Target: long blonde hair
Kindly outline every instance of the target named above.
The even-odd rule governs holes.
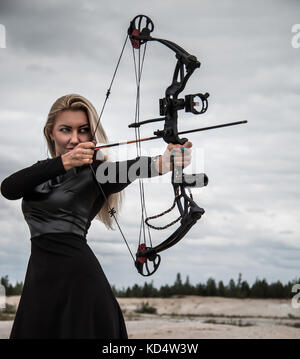
[[[97,125],[95,136],[95,141],[102,143],[107,143],[107,136],[100,122],[97,126],[98,118],[97,112],[93,105],[87,99],[80,95],[76,94],[70,94],[61,97],[56,100],[50,109],[46,123],[43,130],[47,143],[48,149],[52,158],[56,157],[55,144],[50,135],[52,132],[56,118],[61,112],[66,110],[77,111],[84,111],[87,116],[90,126],[91,133],[94,133]],[[121,205],[122,199],[122,194],[120,193],[111,194],[107,199],[97,215],[97,218],[104,223],[107,228],[112,229],[113,220],[109,213],[109,208],[114,208],[117,212]]]

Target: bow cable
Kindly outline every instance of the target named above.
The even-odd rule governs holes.
[[[147,42],[144,45],[143,55],[141,57],[141,48],[142,47],[138,46],[138,62],[136,59],[135,53],[134,51],[136,47],[132,46],[132,50],[134,66],[136,82],[137,90],[136,98],[135,121],[136,126],[135,129],[136,146],[137,158],[142,156],[140,128],[138,125],[140,121],[140,101],[141,79],[147,46]],[[140,246],[142,239],[146,246],[146,241],[147,233],[149,239],[150,245],[152,248],[152,243],[150,230],[147,225],[145,229],[145,218],[147,218],[147,212],[146,208],[144,184],[143,179],[139,178],[140,203],[141,207],[141,218],[139,236],[139,246]]]

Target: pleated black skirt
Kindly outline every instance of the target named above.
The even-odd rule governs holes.
[[[97,339],[127,339],[127,332],[122,312],[99,262],[88,245],[85,238],[74,234],[65,233],[61,234],[45,234],[31,239],[31,252],[26,273],[23,290],[10,336],[11,339]]]

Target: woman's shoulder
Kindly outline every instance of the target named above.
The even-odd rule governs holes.
[[[63,174],[66,173],[65,169],[60,156],[55,158],[39,160],[32,165],[16,172],[5,178],[1,184],[1,191],[2,195],[8,199],[18,199],[22,197],[36,186],[50,179]]]

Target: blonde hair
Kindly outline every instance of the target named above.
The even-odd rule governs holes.
[[[56,100],[50,109],[46,123],[43,130],[47,143],[48,149],[52,158],[56,156],[55,145],[50,136],[54,126],[56,118],[61,112],[66,110],[77,111],[84,111],[87,116],[90,126],[90,128],[92,135],[95,131],[96,126],[97,128],[94,138],[98,142],[103,143],[107,143],[107,137],[100,121],[97,127],[98,118],[99,118],[96,110],[92,104],[87,99],[80,95],[76,94],[70,94],[61,97]],[[118,213],[122,200],[122,196],[121,192],[109,195],[101,209],[97,215],[97,218],[104,223],[107,228],[112,229],[113,219],[108,212],[113,207]]]

